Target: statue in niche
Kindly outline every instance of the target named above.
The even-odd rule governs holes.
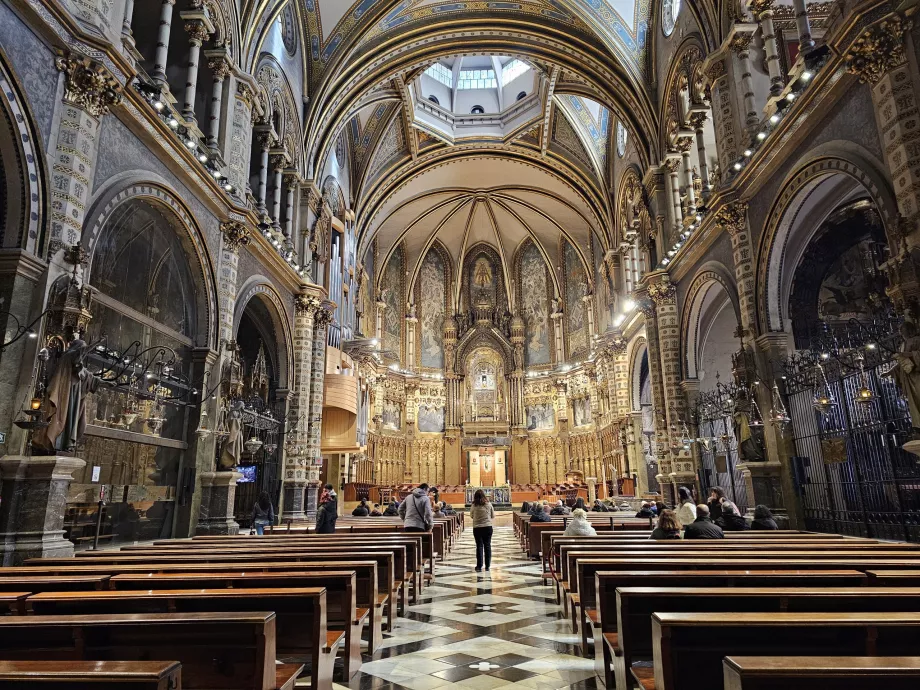
[[[487,258],[481,256],[475,262],[473,274],[473,283],[476,289],[475,301],[485,300],[491,304],[490,295],[490,290],[492,286],[493,277],[492,268]]]
[[[73,452],[78,442],[84,435],[86,424],[86,397],[97,390],[101,379],[88,371],[84,365],[84,358],[88,348],[86,342],[78,338],[71,341],[59,360],[46,390],[42,407],[51,414],[45,418],[49,425],[35,431],[32,442],[33,452],[38,455],[53,455],[59,452]]]
[[[903,342],[900,352],[894,355],[896,365],[890,372],[907,402],[911,419],[912,433],[912,441],[920,439],[920,329],[913,321],[905,320],[900,327],[900,332]]]
[[[218,465],[218,471],[233,471],[235,467],[239,465],[243,451],[243,414],[244,402],[238,399],[231,401],[227,415],[227,423],[228,435],[223,444]]]
[[[765,460],[763,445],[759,435],[755,435],[749,423],[751,401],[744,399],[738,399],[733,416],[736,440],[739,457],[742,462],[760,462]]]

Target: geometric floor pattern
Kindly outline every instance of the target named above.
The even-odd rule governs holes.
[[[592,659],[580,656],[580,640],[571,632],[560,607],[556,605],[552,587],[541,585],[539,564],[524,558],[511,527],[495,527],[491,571],[475,573],[475,545],[470,527],[444,563],[437,563],[435,583],[425,589],[419,603],[407,608],[406,617],[399,617],[392,633],[385,633],[383,645],[373,656],[365,655],[361,670],[349,683],[334,685],[341,690],[435,690],[443,688],[555,690],[561,688],[597,689]]]

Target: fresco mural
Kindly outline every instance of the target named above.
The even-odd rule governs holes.
[[[400,246],[393,254],[387,264],[382,281],[382,297],[387,306],[384,315],[382,332],[384,349],[400,354],[401,350],[402,319],[404,299],[402,287],[403,261],[403,250]]]
[[[444,407],[430,407],[423,405],[418,408],[417,417],[417,426],[419,432],[441,433],[445,431],[445,411]]]
[[[551,360],[549,321],[548,280],[546,264],[536,245],[531,242],[522,251],[520,261],[521,308],[525,326],[525,354],[527,367],[549,364]]]
[[[591,405],[590,399],[586,397],[573,400],[573,410],[574,426],[578,427],[590,425],[593,421]]]
[[[439,369],[443,368],[444,362],[443,335],[443,324],[445,316],[445,299],[446,269],[441,256],[437,251],[430,249],[421,267],[419,282],[419,293],[421,334],[420,350],[421,366]]]
[[[573,246],[566,241],[564,245],[565,300],[567,317],[569,356],[587,347],[587,319],[583,297],[587,294],[588,288],[587,278],[583,265],[577,252]]]
[[[392,430],[398,430],[401,428],[402,406],[399,402],[385,401],[384,403],[382,419],[383,427]]]
[[[527,407],[527,429],[531,431],[552,430],[555,426],[555,416],[554,405],[551,403],[545,403]]]

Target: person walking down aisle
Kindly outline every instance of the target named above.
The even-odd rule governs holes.
[[[337,496],[331,484],[326,484],[320,498],[320,505],[316,515],[316,521],[315,534],[331,534],[335,533],[335,526],[337,518]]]
[[[263,491],[254,505],[252,515],[252,523],[253,529],[257,535],[264,536],[264,527],[273,525],[275,521],[274,511],[268,491]]]
[[[491,559],[491,543],[493,532],[493,522],[495,515],[494,508],[480,488],[475,492],[470,511],[470,515],[473,526],[473,532],[476,545],[476,572],[481,572],[484,565],[486,571],[490,571]]]
[[[422,483],[403,501],[399,508],[399,516],[403,519],[406,532],[426,532],[431,530],[433,526],[433,513],[427,483]]]

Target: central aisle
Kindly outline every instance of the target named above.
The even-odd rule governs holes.
[[[415,690],[456,687],[489,690],[496,688],[527,688],[533,690],[554,690],[560,688],[596,689],[592,658],[579,656],[578,639],[555,602],[553,587],[541,585],[539,564],[525,559],[511,527],[495,527],[491,572],[476,573],[473,529],[469,527],[445,563],[437,563],[435,583],[425,589],[418,605],[408,607],[407,618],[400,617],[392,634],[385,634],[382,649],[363,665],[354,679],[345,687],[362,689]]]

